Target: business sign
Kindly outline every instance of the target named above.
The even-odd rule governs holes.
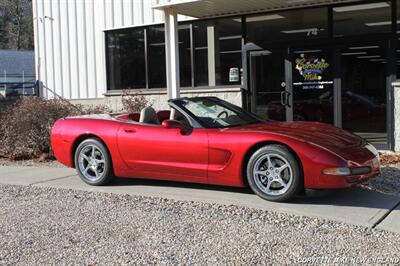
[[[304,89],[324,89],[324,84],[331,84],[333,81],[327,81],[326,78],[324,80],[324,75],[327,71],[330,66],[330,64],[323,58],[312,55],[308,56],[301,53],[300,57],[295,60],[295,67],[298,71],[303,80],[299,82],[294,83],[294,85],[302,85]]]
[[[230,68],[229,73],[229,82],[238,82],[239,80],[239,68]]]

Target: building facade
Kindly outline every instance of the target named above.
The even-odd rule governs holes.
[[[36,76],[42,85],[41,93],[45,98],[61,97],[80,103],[107,103],[116,110],[120,108],[121,95],[126,92],[145,95],[156,108],[165,109],[168,97],[176,96],[213,95],[242,106],[266,118],[285,121],[300,120],[315,121],[333,124],[361,135],[382,149],[395,149],[398,144],[396,128],[400,128],[396,123],[395,88],[394,83],[400,75],[400,1],[304,0],[229,0],[86,0],[37,0],[33,1],[35,38]]]

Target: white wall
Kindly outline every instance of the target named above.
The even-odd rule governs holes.
[[[43,96],[52,98],[56,95],[69,99],[85,99],[102,97],[106,90],[106,79],[104,29],[144,25],[163,22],[163,12],[151,9],[153,5],[162,4],[172,0],[33,0],[33,7],[35,42],[36,75],[43,85]],[[180,21],[188,18],[180,17]]]

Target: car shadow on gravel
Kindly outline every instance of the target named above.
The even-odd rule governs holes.
[[[229,192],[249,194],[253,194],[250,188],[246,187],[245,188],[235,187],[231,187],[214,185],[197,183],[178,182],[174,181],[154,180],[149,179],[145,179],[117,178],[109,186],[135,186],[140,185],[144,186],[167,187],[175,187],[191,189],[198,189],[218,191],[224,191]]]
[[[360,207],[384,209],[388,209],[392,208],[394,204],[400,201],[399,194],[387,193],[400,187],[400,183],[393,182],[398,186],[391,187],[384,182],[391,177],[387,175],[394,176],[400,180],[400,169],[395,167],[384,167],[381,175],[362,185],[347,189],[313,190],[307,190],[303,193],[291,201],[290,204],[331,205],[347,207]],[[160,180],[138,179],[118,178],[108,186],[133,186],[166,187],[174,187],[187,189],[204,190],[219,192],[228,192],[244,194],[254,194],[250,188],[242,188],[203,184],[169,181]]]
[[[381,167],[381,174],[377,177],[369,180],[361,185],[362,187],[376,191],[400,197],[400,169],[399,165],[389,165]]]
[[[356,186],[352,188],[346,189],[320,190],[307,190],[306,196],[299,198],[291,203],[304,204],[331,205],[361,207],[385,209],[389,210],[398,203],[400,202],[400,168],[395,166],[382,166],[380,175]]]

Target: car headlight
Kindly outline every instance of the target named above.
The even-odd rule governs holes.
[[[379,156],[379,154],[377,150],[372,144],[368,143],[365,145],[366,150],[367,149],[376,156]]]

